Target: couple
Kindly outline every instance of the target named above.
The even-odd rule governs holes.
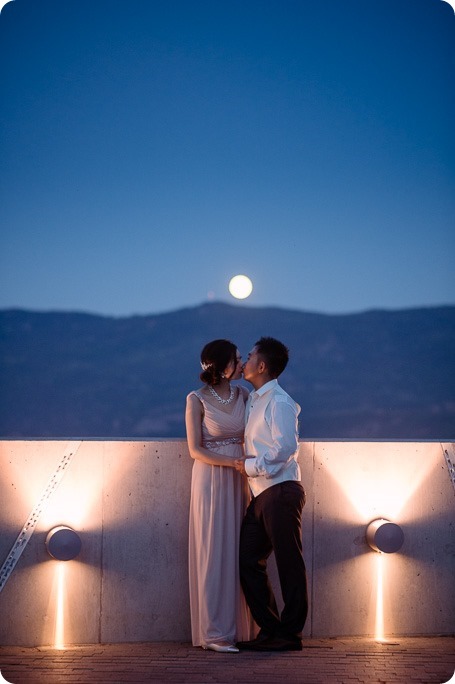
[[[186,425],[189,452],[194,461],[192,473],[189,532],[189,573],[192,645],[221,652],[302,650],[301,635],[308,611],[306,575],[301,542],[301,515],[306,496],[300,482],[297,417],[301,409],[278,384],[277,379],[287,365],[288,349],[275,338],[263,337],[254,346],[244,364],[236,346],[228,340],[214,340],[203,347],[201,359],[203,387],[187,396]],[[284,605],[280,616],[267,575],[266,562],[273,550],[275,555]],[[230,381],[240,379],[242,375],[254,387],[250,395],[244,386],[232,386]],[[251,615],[259,629],[255,639],[250,639],[255,630]]]

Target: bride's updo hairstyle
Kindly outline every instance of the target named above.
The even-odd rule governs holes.
[[[219,384],[223,376],[224,371],[228,365],[232,362],[236,365],[237,361],[237,348],[233,343],[228,340],[222,339],[218,339],[206,344],[201,353],[201,363],[202,371],[199,377],[203,383],[210,385],[215,385]]]

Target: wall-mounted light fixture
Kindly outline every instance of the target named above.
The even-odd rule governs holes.
[[[400,526],[385,519],[376,519],[368,525],[366,533],[366,539],[370,547],[375,551],[387,553],[393,553],[398,551],[404,543],[404,535]]]
[[[80,552],[82,544],[80,537],[72,528],[62,525],[60,525],[50,530],[46,538],[46,547],[48,552],[54,559],[59,560],[66,561],[74,559]]]

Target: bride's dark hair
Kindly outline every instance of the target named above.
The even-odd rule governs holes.
[[[223,373],[230,362],[237,363],[237,347],[231,341],[223,339],[217,339],[206,344],[201,353],[201,365],[203,370],[200,375],[201,381],[209,385],[216,385],[220,383]]]

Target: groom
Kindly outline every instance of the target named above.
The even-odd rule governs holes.
[[[284,651],[302,649],[301,635],[308,612],[306,571],[302,553],[301,528],[301,516],[305,500],[305,493],[300,482],[300,469],[297,461],[298,449],[298,432],[297,419],[301,408],[278,384],[277,379],[286,367],[289,356],[286,346],[274,338],[262,337],[251,350],[243,368],[243,377],[254,386],[246,405],[245,458],[236,460],[236,469],[247,475],[252,497],[242,524],[240,539],[240,574],[242,587],[253,617],[260,630],[255,640],[236,643],[239,650]],[[267,560],[273,550],[275,555],[284,606],[280,617],[267,574]]]

